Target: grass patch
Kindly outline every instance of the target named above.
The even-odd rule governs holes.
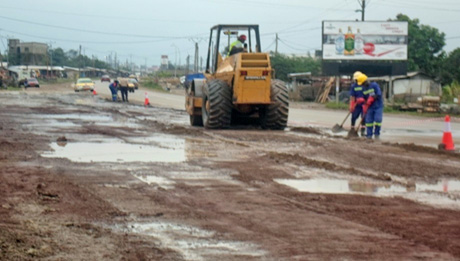
[[[385,114],[406,115],[424,117],[434,118],[439,117],[446,115],[446,113],[429,113],[427,112],[423,113],[419,113],[416,111],[401,111],[396,108],[388,105],[384,107],[384,112]],[[347,103],[343,103],[329,102],[325,104],[325,108],[336,110],[348,110],[349,108],[349,104]]]
[[[167,91],[163,89],[160,85],[153,80],[151,79],[149,79],[147,80],[142,81],[138,84],[140,84],[140,86],[150,89],[163,92],[167,92]]]
[[[68,83],[72,83],[76,82],[76,80],[69,78],[57,78],[55,79],[39,79],[40,84],[55,84]]]
[[[23,89],[23,87],[19,87],[9,86],[6,88],[0,88],[1,91],[22,91]]]
[[[340,110],[347,110],[349,109],[349,105],[348,103],[344,103],[340,102],[339,103],[333,102],[329,102],[325,104],[325,107],[329,109]]]

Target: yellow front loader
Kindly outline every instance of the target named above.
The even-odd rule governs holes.
[[[285,128],[287,124],[289,107],[288,91],[284,82],[273,79],[273,72],[270,62],[269,53],[260,53],[260,39],[258,25],[217,25],[211,28],[206,68],[203,79],[194,79],[186,89],[186,109],[190,117],[190,123],[194,126],[203,126],[209,129],[227,128],[233,123],[238,122],[238,118],[257,118],[262,128],[281,130]],[[237,51],[233,50],[231,56],[229,48],[232,44],[243,33],[249,41],[244,43],[244,47]]]

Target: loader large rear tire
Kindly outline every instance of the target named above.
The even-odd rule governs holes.
[[[205,128],[210,129],[216,129],[227,128],[231,125],[232,105],[232,92],[229,86],[225,82],[220,80],[214,79],[206,83],[203,87],[203,93],[202,116],[203,124]]]
[[[288,117],[289,109],[289,97],[288,90],[284,82],[277,80],[272,80],[271,85],[271,100],[272,104],[262,109],[260,113],[261,127],[265,129],[282,130],[287,126]]]

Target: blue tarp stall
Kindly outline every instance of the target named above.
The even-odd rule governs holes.
[[[185,76],[185,80],[184,85],[187,90],[190,87],[191,83],[194,79],[204,79],[205,77],[203,73],[196,73],[194,74],[189,74]]]

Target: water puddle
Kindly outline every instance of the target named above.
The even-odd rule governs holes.
[[[182,146],[168,146],[168,143],[165,143],[161,146],[132,144],[117,142],[106,143],[88,142],[82,142],[68,143],[63,146],[61,144],[53,143],[49,146],[54,150],[50,152],[45,152],[41,155],[44,157],[57,158],[66,158],[74,162],[83,162],[87,163],[92,162],[182,162],[186,160],[184,149],[182,140]]]
[[[368,193],[375,194],[380,193],[403,192],[427,192],[431,191],[436,192],[446,192],[460,191],[460,181],[456,180],[446,180],[440,181],[436,184],[418,183],[408,186],[375,184],[377,183],[353,181],[337,179],[307,179],[303,180],[301,179],[297,180],[291,179],[274,179],[277,183],[289,186],[294,188],[301,192],[318,193],[346,194],[349,193]]]
[[[46,114],[44,115],[40,115],[41,118],[51,119],[68,120],[77,120],[91,122],[106,122],[113,121],[113,119],[111,116],[107,115],[86,114]]]
[[[162,177],[151,175],[133,175],[142,181],[150,185],[153,184],[155,184],[165,189],[172,189],[174,186],[175,182],[169,179]]]
[[[182,183],[188,186],[195,186],[206,187],[207,189],[211,189],[215,186],[223,186],[221,184],[238,186],[242,184],[238,181],[234,180],[232,176],[239,173],[234,171],[225,169],[213,170],[192,170],[190,169],[186,171],[169,171],[163,175],[166,177],[159,176],[154,174],[154,171],[133,171],[131,174],[140,180],[150,185],[156,185],[164,189],[173,189],[176,183]]]
[[[190,139],[184,139],[169,135],[158,135],[147,137],[126,137],[123,143],[117,139],[105,139],[101,141],[94,138],[89,138],[84,142],[68,142],[64,143],[60,142],[50,144],[53,151],[43,152],[42,157],[63,158],[67,158],[72,161],[77,162],[182,162],[196,159],[217,157],[218,155],[210,151],[210,147],[203,144],[197,143]],[[71,124],[65,123],[61,126],[74,126]]]
[[[266,255],[266,251],[260,249],[257,245],[246,242],[223,240],[218,239],[218,234],[214,231],[205,230],[200,228],[186,225],[166,222],[155,222],[153,223],[128,223],[126,227],[116,227],[115,229],[124,232],[130,232],[153,237],[160,240],[162,246],[175,250],[183,256],[185,260],[215,260],[219,258],[228,259],[232,257],[246,257],[251,258],[262,257]]]
[[[69,121],[53,120],[42,120],[42,121],[29,124],[25,124],[22,126],[24,126],[31,129],[31,130],[35,130],[39,129],[43,131],[51,131],[57,128],[74,128],[80,125],[78,125],[74,123]]]
[[[369,194],[375,196],[399,196],[420,202],[436,206],[450,207],[455,208],[460,208],[460,200],[456,200],[454,195],[460,195],[460,180],[443,180],[433,184],[417,182],[406,186],[399,185],[347,180],[343,179],[324,179],[275,179],[274,182],[291,187],[301,192],[332,194]]]

